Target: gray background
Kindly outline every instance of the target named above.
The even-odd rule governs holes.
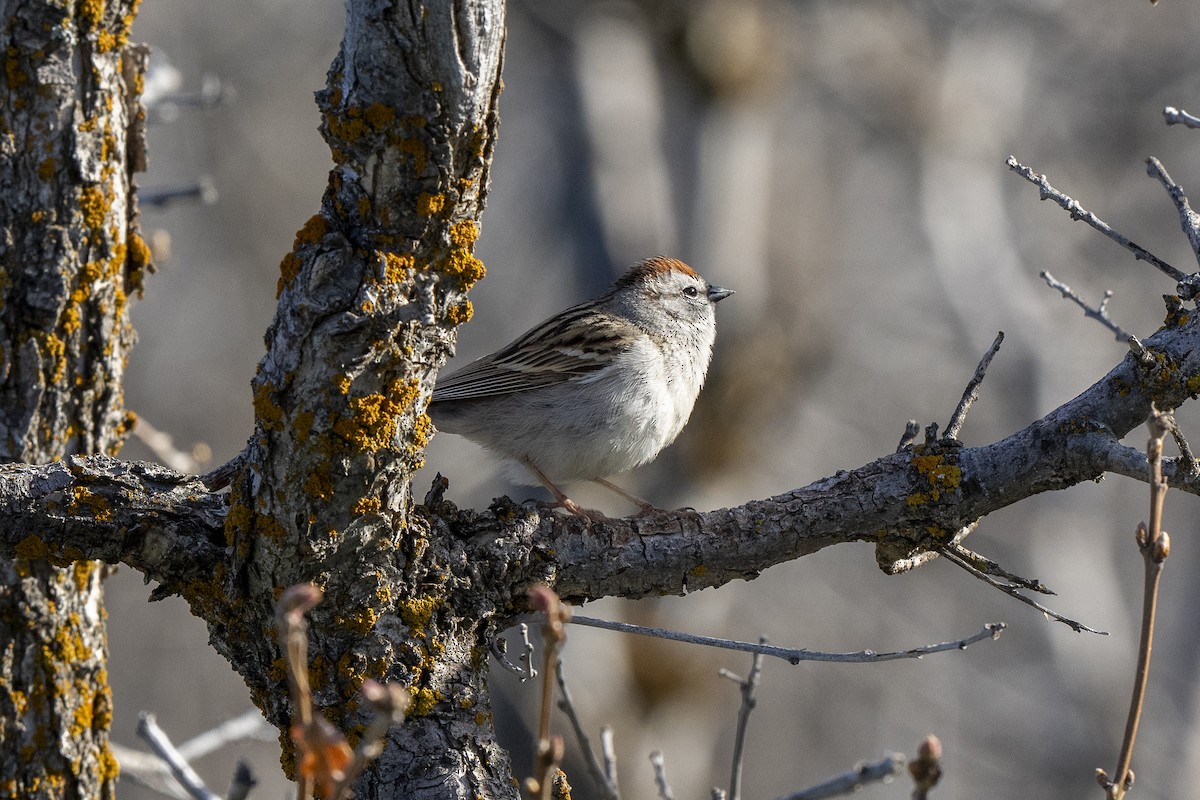
[[[1124,347],[1039,282],[1044,268],[1094,300],[1112,288],[1115,320],[1139,336],[1156,329],[1170,282],[1048,203],[1003,165],[1011,153],[1149,249],[1186,271],[1193,261],[1167,196],[1144,172],[1144,157],[1156,154],[1186,189],[1200,176],[1200,133],[1162,125],[1163,105],[1200,109],[1200,6],[1175,0],[950,0],[639,4],[526,0],[511,3],[501,131],[479,252],[490,274],[472,293],[478,315],[461,333],[460,359],[477,356],[565,306],[596,293],[627,265],[655,252],[675,254],[738,295],[720,305],[717,357],[690,427],[656,463],[617,480],[663,506],[717,507],[790,489],[891,452],[909,417],[944,425],[978,359],[999,329],[1008,335],[962,435],[968,445],[995,441],[1085,389],[1123,356]],[[1113,635],[1075,635],[940,561],[905,577],[883,577],[868,545],[840,547],[767,571],[760,579],[685,598],[594,603],[584,613],[823,650],[896,649],[963,636],[996,619],[1013,626],[998,642],[920,660],[873,666],[767,664],[748,746],[746,797],[773,798],[890,750],[910,753],[928,731],[944,740],[947,775],[937,797],[1081,796],[1094,792],[1093,768],[1114,768],[1136,648],[1141,572],[1131,533],[1148,508],[1145,486],[1114,476],[989,516],[967,543],[1016,572],[1041,579],[1059,592],[1053,607]],[[193,90],[210,73],[237,86],[237,102],[152,128],[147,189],[213,176],[220,202],[143,212],[144,228],[169,230],[173,251],[133,312],[141,340],[130,358],[127,403],[184,447],[204,441],[220,462],[238,452],[252,425],[249,384],[272,310],[278,263],[318,204],[329,163],[312,100],[339,42],[343,9],[331,1],[158,0],[144,5],[133,34],[165,52]],[[567,669],[587,725],[614,725],[626,798],[655,795],[647,753],[662,749],[677,798],[698,798],[726,782],[738,691],[716,669],[747,670],[748,657],[573,628],[566,650]],[[139,576],[125,567],[108,584],[115,741],[133,745],[136,711],[150,709],[179,741],[249,707],[243,683],[206,645],[207,631],[178,598],[150,606]],[[1139,798],[1191,796],[1200,764],[1197,731],[1196,500],[1174,493],[1166,505],[1174,546],[1164,583],[1148,706],[1135,763]],[[504,493],[527,498],[468,442],[437,436],[416,489],[421,495],[437,469],[450,477],[452,500],[477,507]],[[195,765],[222,792],[237,756],[253,761],[263,799],[286,796],[274,742],[243,744]],[[495,669],[499,722],[523,765],[538,691]],[[626,514],[617,499],[579,486],[577,500]],[[908,797],[903,783],[868,789],[866,797]],[[577,798],[592,796],[583,769],[570,763]],[[1187,407],[1180,419],[1196,439],[1196,412]],[[149,796],[123,781],[123,797]],[[125,455],[148,457],[136,442]]]

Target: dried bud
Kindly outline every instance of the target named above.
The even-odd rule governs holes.
[[[1139,548],[1145,548],[1147,544],[1149,535],[1147,526],[1145,522],[1139,522],[1135,534],[1135,541]]]

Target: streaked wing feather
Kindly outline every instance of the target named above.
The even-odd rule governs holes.
[[[434,391],[432,402],[471,399],[531,390],[589,376],[609,366],[617,354],[626,349],[631,338],[640,333],[628,320],[609,316],[597,316],[591,303],[569,309],[536,327],[495,353],[480,359],[440,379]]]

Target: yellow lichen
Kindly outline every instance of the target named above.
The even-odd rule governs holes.
[[[80,16],[88,28],[96,28],[100,23],[104,14],[105,6],[104,0],[82,0],[78,7]]]
[[[447,318],[452,324],[457,325],[462,324],[471,320],[473,316],[473,307],[471,303],[468,299],[464,299],[447,310]]]
[[[92,518],[101,521],[110,521],[113,517],[112,509],[107,500],[93,493],[84,487],[76,486],[69,490],[68,495],[71,498],[67,506],[68,513],[74,515],[85,513]]]
[[[445,207],[445,199],[444,195],[438,194],[431,194],[423,192],[419,194],[417,201],[417,213],[422,216],[428,217],[438,213]]]
[[[351,513],[358,516],[379,511],[381,507],[381,500],[377,497],[369,496],[371,497],[360,497],[354,504],[351,509]]]
[[[928,491],[918,491],[911,494],[906,500],[907,505],[913,507],[940,500],[943,491],[953,491],[959,487],[961,480],[961,469],[956,465],[946,462],[944,455],[938,454],[914,455],[912,462],[917,471],[925,480],[929,487]]]
[[[257,419],[262,425],[265,430],[272,430],[279,431],[283,429],[283,410],[273,398],[273,387],[265,382],[255,387],[253,405]]]
[[[408,687],[412,700],[408,713],[409,717],[418,717],[427,716],[444,697],[442,693],[431,688],[424,688]]]
[[[84,224],[89,228],[98,233],[102,231],[107,208],[102,190],[95,186],[86,186],[81,189],[80,196],[80,208],[83,215]]]
[[[302,487],[306,494],[320,500],[327,500],[333,496],[334,490],[331,478],[327,472],[314,470],[306,479]],[[327,469],[327,464],[322,466]]]

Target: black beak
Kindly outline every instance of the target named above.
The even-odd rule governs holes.
[[[734,290],[728,289],[714,285],[710,285],[707,291],[707,296],[710,301],[715,303],[735,293]]]

